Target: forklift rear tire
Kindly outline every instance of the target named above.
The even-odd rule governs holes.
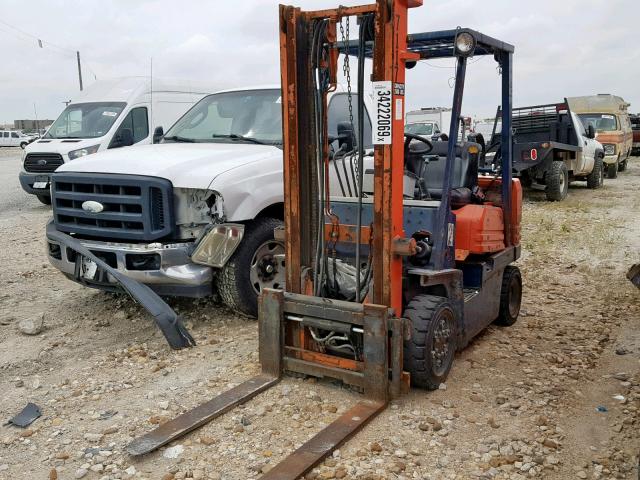
[[[447,298],[433,295],[417,295],[408,303],[403,316],[411,321],[411,338],[404,343],[404,367],[410,373],[412,384],[416,387],[434,391],[445,381],[453,363],[456,347],[456,323],[455,314]]]
[[[607,165],[607,178],[612,179],[613,179],[617,178],[619,166],[618,162],[610,164]]]
[[[282,221],[277,219],[265,217],[256,219],[246,224],[242,242],[218,275],[217,284],[219,294],[224,303],[231,309],[250,316],[257,317],[257,300],[262,288],[284,288],[284,245],[274,239],[274,229],[283,225]]]
[[[500,306],[499,315],[495,323],[502,326],[511,326],[517,321],[520,311],[522,296],[522,280],[519,268],[515,266],[510,265],[505,268],[503,274],[500,298]]]
[[[587,187],[591,189],[596,189],[602,187],[604,182],[604,166],[602,158],[599,156],[594,159],[594,165],[592,170],[586,178],[587,182]]]
[[[563,161],[553,161],[549,170],[546,174],[546,198],[551,201],[559,201],[563,200],[567,197],[569,181],[568,175],[568,171]]]
[[[37,195],[37,198],[42,204],[47,205],[51,205],[52,201],[50,196],[42,195]]]

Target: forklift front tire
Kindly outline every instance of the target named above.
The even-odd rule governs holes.
[[[517,321],[520,311],[522,296],[522,280],[519,268],[515,266],[510,265],[505,268],[503,274],[500,298],[500,304],[499,315],[495,322],[498,326],[511,326]]]
[[[415,297],[409,302],[404,312],[404,317],[411,321],[411,338],[405,341],[404,348],[404,366],[411,376],[411,382],[416,387],[434,391],[445,381],[453,363],[456,347],[456,321],[453,309],[447,298],[438,296],[422,294]]]

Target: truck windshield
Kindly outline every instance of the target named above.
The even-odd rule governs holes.
[[[593,125],[594,129],[599,132],[608,131],[613,131],[618,129],[617,121],[615,115],[607,114],[587,113],[589,114],[579,114],[579,116],[586,129],[589,125]]]
[[[105,135],[109,130],[125,107],[127,103],[121,102],[93,102],[87,103],[72,104],[68,106],[51,126],[48,130],[44,138],[56,139],[71,138],[96,138]]]
[[[430,136],[433,135],[433,123],[414,123],[405,125],[405,132],[410,134]]]
[[[193,107],[166,133],[163,142],[239,143],[259,143],[271,145],[278,145],[282,143],[281,97],[279,89],[267,89],[228,92],[210,95],[202,99]]]

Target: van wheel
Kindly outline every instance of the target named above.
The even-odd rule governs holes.
[[[271,218],[260,218],[246,224],[243,240],[227,263],[219,273],[217,283],[219,293],[224,303],[232,309],[248,315],[256,317],[258,308],[257,299],[263,288],[285,288],[285,274],[284,245],[280,242],[274,240],[274,229],[283,225],[282,221]]]
[[[503,326],[511,326],[517,321],[521,307],[522,293],[522,280],[519,268],[515,266],[510,265],[505,268],[503,274],[500,298],[500,306],[498,318],[495,321],[496,324]]]
[[[627,169],[627,165],[628,159],[623,160],[625,161],[619,162],[618,167],[618,172],[623,172]]]
[[[51,205],[52,201],[50,196],[42,195],[37,195],[37,199],[43,204],[47,205]]]
[[[411,339],[404,341],[404,367],[410,374],[412,384],[416,387],[434,391],[445,381],[453,363],[456,347],[456,321],[454,312],[447,298],[438,296],[424,294],[415,296],[408,304],[404,312],[404,317],[411,321]]]
[[[587,187],[591,189],[596,189],[602,187],[604,182],[604,166],[602,158],[599,156],[597,156],[594,161],[594,165],[592,170],[586,178],[587,182]]]
[[[607,167],[607,178],[612,179],[613,179],[617,178],[619,166],[619,161],[616,161],[616,163],[608,164]]]
[[[545,180],[546,184],[546,199],[552,201],[559,201],[563,200],[567,197],[569,181],[568,180],[568,171],[563,161],[553,161],[549,170],[546,174]]]

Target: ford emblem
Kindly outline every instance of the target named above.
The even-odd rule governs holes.
[[[93,213],[99,213],[103,211],[104,209],[104,205],[98,202],[94,201],[86,201],[82,203],[82,209],[88,212]]]

